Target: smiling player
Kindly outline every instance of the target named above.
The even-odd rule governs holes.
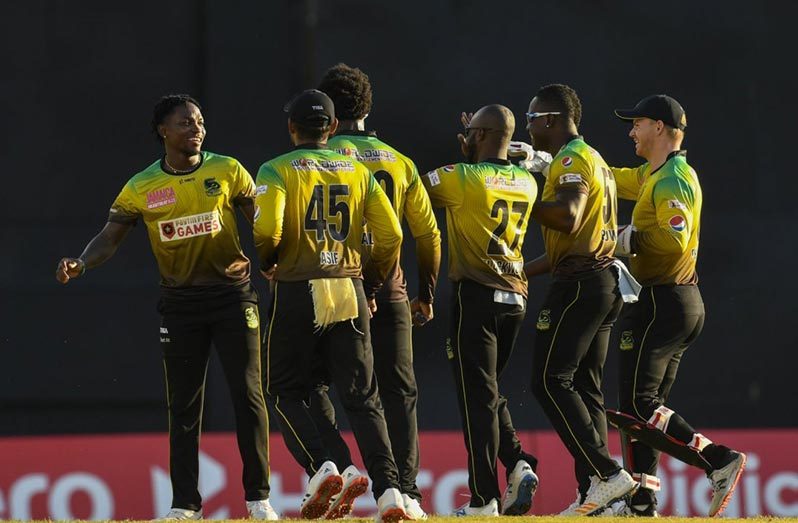
[[[703,329],[705,313],[696,271],[702,204],[702,193],[696,171],[686,162],[686,151],[680,150],[686,127],[686,114],[677,100],[665,95],[654,95],[643,99],[632,110],[618,110],[614,113],[621,119],[634,122],[629,135],[634,141],[636,154],[646,159],[646,163],[636,168],[613,168],[620,198],[636,201],[631,225],[621,229],[616,254],[631,257],[631,273],[644,286],[638,303],[628,305],[620,324],[620,409],[670,436],[698,454],[712,486],[713,494],[709,515],[714,516],[721,512],[728,502],[745,465],[746,455],[716,444],[699,433],[678,414],[665,406],[682,356]],[[626,446],[625,464],[642,486],[627,506],[629,515],[656,516],[656,493],[660,486],[656,474],[659,452],[639,441],[630,441]]]

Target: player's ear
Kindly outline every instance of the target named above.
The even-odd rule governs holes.
[[[333,136],[336,132],[339,124],[339,120],[337,118],[333,118],[332,122],[330,123],[329,130],[329,136]]]
[[[291,119],[289,118],[287,121],[287,127],[289,134],[293,135],[295,132],[295,127]]]

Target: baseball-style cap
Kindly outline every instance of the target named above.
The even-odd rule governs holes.
[[[331,122],[335,117],[335,113],[333,101],[324,93],[315,89],[310,89],[302,92],[297,95],[289,102],[285,105],[284,110],[289,114],[289,118],[296,122],[317,125]]]
[[[616,109],[614,112],[617,117],[624,120],[631,120],[637,118],[649,118],[653,120],[660,120],[671,127],[676,128],[681,130],[685,130],[687,126],[686,114],[682,106],[674,99],[666,95],[661,94],[649,96],[641,100],[633,109],[627,110]]]

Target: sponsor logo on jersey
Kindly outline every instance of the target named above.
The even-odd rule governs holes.
[[[573,161],[573,160],[570,156],[566,156],[562,158],[561,163],[564,167],[568,167],[572,165]]]
[[[350,148],[346,147],[347,148],[342,148],[336,149],[336,152],[345,156],[347,156],[356,157],[357,153],[357,150],[355,149]]]
[[[669,225],[674,231],[679,232],[685,231],[686,226],[685,218],[680,215],[676,215],[669,219]]]
[[[266,193],[268,189],[268,185],[257,185],[256,188],[255,195],[258,196]]]
[[[513,190],[513,189],[526,190],[531,186],[531,181],[527,178],[515,178],[498,175],[486,176],[484,181],[486,189]]]
[[[435,171],[430,171],[426,176],[428,177],[430,184],[432,187],[436,186],[440,184],[440,178],[437,172]]]
[[[247,307],[244,311],[245,318],[246,322],[248,328],[253,329],[258,328],[259,324],[258,316],[256,311],[254,307]]]
[[[204,179],[203,183],[205,190],[207,196],[217,196],[221,194],[221,184],[213,178]]]
[[[620,340],[620,350],[625,351],[633,349],[634,344],[633,331],[628,330],[622,332]]]
[[[341,171],[353,172],[355,169],[353,162],[348,160],[318,160],[311,158],[299,158],[291,161],[291,165],[295,170],[306,171],[314,171],[323,170],[336,172]]]
[[[360,152],[356,150],[349,156],[354,156],[358,161],[365,162],[377,162],[381,161],[396,162],[396,156],[390,151],[378,149],[368,149]]]
[[[551,313],[550,309],[542,309],[539,314],[536,325],[537,330],[544,331],[549,329],[551,322],[550,313]]]
[[[441,169],[446,172],[452,172],[455,170],[455,166],[451,164],[445,166]]]
[[[582,175],[575,173],[568,173],[560,176],[559,181],[560,184],[573,183],[579,183],[583,181]]]
[[[678,200],[672,199],[673,200],[668,200],[668,207],[671,208],[675,208],[686,211],[687,210],[687,206],[685,204]]]
[[[253,218],[253,222],[255,222],[259,219],[261,212],[260,206],[255,206],[254,214]]]
[[[220,217],[218,211],[213,211],[158,222],[159,233],[161,241],[168,242],[206,235],[213,235],[217,233],[221,230],[221,226]]]
[[[158,189],[151,191],[146,194],[146,205],[148,209],[153,209],[176,203],[176,197],[174,189],[171,187],[165,187],[167,188]]]

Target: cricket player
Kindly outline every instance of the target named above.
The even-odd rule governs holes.
[[[561,439],[575,460],[575,470],[579,486],[577,500],[561,514],[566,515],[594,515],[602,512],[612,503],[630,494],[637,488],[637,484],[610,455],[607,446],[607,425],[601,388],[602,375],[611,329],[621,309],[622,299],[618,287],[618,272],[613,266],[617,223],[615,185],[610,170],[598,152],[587,144],[577,132],[581,118],[581,103],[575,91],[566,85],[553,84],[542,87],[531,101],[527,115],[527,127],[535,150],[548,152],[554,158],[544,173],[546,178],[541,200],[533,208],[532,217],[542,225],[546,254],[528,263],[525,270],[528,277],[551,272],[553,280],[537,318],[532,385],[534,393]]]
[[[326,515],[333,497],[341,492],[344,482],[307,407],[315,384],[313,371],[321,360],[341,397],[372,484],[379,511],[378,520],[390,523],[407,518],[399,486],[399,477],[392,453],[374,376],[367,301],[363,283],[378,289],[398,260],[402,230],[388,198],[365,166],[328,148],[327,139],[337,128],[334,105],[328,96],[317,90],[303,91],[288,105],[288,130],[295,149],[261,165],[257,178],[255,241],[262,269],[273,282],[269,327],[266,332],[264,376],[267,399],[277,416],[285,442],[295,459],[311,477],[300,511],[304,519],[315,519]],[[361,249],[365,218],[375,239],[368,264],[361,266]]]
[[[237,439],[243,462],[243,480],[247,510],[251,518],[274,520],[279,518],[269,503],[268,420],[261,386],[260,325],[257,294],[250,283],[250,263],[240,247],[235,208],[239,209],[251,224],[254,214],[255,185],[251,176],[236,159],[201,150],[207,132],[199,103],[187,95],[164,95],[154,108],[152,129],[166,154],[130,179],[112,204],[106,225],[77,258],[64,258],[59,262],[55,277],[64,284],[109,260],[137,221],[144,222],[161,276],[161,296],[158,309],[162,316],[160,330],[169,417],[170,476],[173,494],[172,508],[164,519],[202,519],[202,502],[198,487],[198,454],[206,375],[211,345],[215,347],[227,379],[235,413]]]
[[[378,138],[376,132],[367,130],[365,121],[372,109],[372,90],[368,76],[359,69],[339,63],[326,72],[319,86],[334,102],[339,123],[335,136],[327,140],[330,148],[365,165],[380,184],[399,220],[405,219],[416,241],[419,281],[419,295],[410,302],[403,270],[397,261],[381,290],[375,296],[374,289],[367,289],[367,297],[372,305],[371,336],[374,355],[374,366],[394,457],[399,471],[400,487],[407,514],[414,519],[424,519],[426,515],[420,506],[421,494],[416,482],[419,468],[419,450],[416,408],[418,394],[413,366],[412,313],[417,325],[423,325],[433,318],[433,302],[441,258],[440,233],[427,193],[412,160]],[[341,494],[332,502],[326,518],[335,520],[352,512],[353,486],[358,480],[359,474],[335,425],[335,414],[327,396],[327,384],[323,382],[316,389],[318,397],[311,399],[311,412],[318,414],[315,419],[338,466],[343,470],[344,486]],[[374,245],[371,231],[367,230],[364,236],[364,247],[368,250]]]
[[[501,514],[522,514],[529,510],[538,482],[535,457],[523,452],[514,430],[505,398],[498,391],[498,380],[509,359],[526,312],[527,282],[523,270],[522,246],[537,192],[536,181],[526,170],[512,165],[507,159],[508,146],[515,127],[515,120],[510,110],[500,105],[487,105],[471,116],[464,133],[458,136],[466,162],[442,167],[421,176],[434,207],[446,208],[449,264],[449,279],[454,283],[450,334],[445,346],[454,374],[468,460],[470,502],[456,511],[457,516],[497,516]],[[508,478],[508,487],[502,500],[498,481],[497,456],[505,466]]]
[[[644,286],[638,303],[627,305],[620,326],[620,411],[635,417],[679,442],[698,455],[711,484],[713,493],[709,516],[718,515],[726,506],[742,473],[746,460],[746,455],[714,443],[698,432],[679,415],[665,405],[683,355],[700,334],[704,324],[705,310],[698,284],[696,265],[699,247],[702,192],[697,173],[687,162],[686,151],[681,150],[687,123],[685,111],[677,101],[667,95],[653,95],[643,99],[633,109],[614,111],[619,118],[633,122],[629,135],[635,143],[635,153],[647,161],[638,168],[612,168],[620,198],[636,201],[630,226],[621,227],[616,254],[630,257],[632,275]],[[642,486],[628,504],[626,514],[644,516],[656,516],[656,493],[660,485],[656,474],[659,452],[639,441],[627,441],[625,457],[627,467]]]

